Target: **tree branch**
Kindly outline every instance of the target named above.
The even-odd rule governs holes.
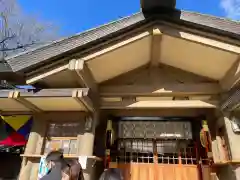
[[[13,36],[6,37],[2,40],[0,41],[0,45],[1,44],[7,41],[8,40],[12,39],[16,37],[16,35],[11,35]]]
[[[41,42],[33,42],[31,43],[20,45],[15,46],[17,47],[10,48],[6,47],[2,48],[0,46],[0,52],[4,52],[13,51],[21,49],[24,49],[34,45],[41,44],[43,43]]]

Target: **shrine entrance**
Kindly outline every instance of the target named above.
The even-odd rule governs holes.
[[[150,118],[138,117],[122,117],[117,120],[108,123],[108,132],[111,126],[115,136],[114,140],[108,140],[109,144],[112,143],[109,153],[110,158],[109,167],[112,168],[118,168],[123,169],[125,180],[210,180],[210,160],[208,157],[208,152],[211,148],[204,142],[206,138],[202,134],[202,120],[198,118],[172,118],[154,117]]]

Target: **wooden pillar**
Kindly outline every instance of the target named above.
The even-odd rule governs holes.
[[[19,176],[19,180],[30,180],[31,173],[32,163],[31,161],[28,161],[26,165],[23,167],[21,169]]]
[[[238,161],[240,157],[240,149],[239,147],[240,135],[234,132],[232,127],[232,123],[231,121],[233,114],[229,112],[227,113],[222,114],[221,118],[220,118],[226,131],[226,138],[228,142],[228,144],[227,142],[229,152],[231,157],[230,156],[230,161]],[[222,180],[228,179],[229,180],[240,180],[240,170],[239,165],[232,164],[228,164],[230,165],[227,165],[219,171],[219,179]],[[225,159],[226,162],[226,155],[222,153],[220,154],[223,155],[219,158]]]
[[[93,156],[94,144],[95,134],[95,130],[96,124],[98,120],[98,116],[97,112],[94,112],[92,116],[90,116],[86,117],[85,124],[85,130],[84,134],[80,137],[80,144],[78,152],[79,157],[80,156],[89,156],[87,157]],[[84,171],[84,176],[85,180],[91,180],[94,175],[93,172],[93,162],[91,158],[88,158],[87,163],[87,167]]]
[[[45,134],[46,128],[46,122],[44,118],[43,114],[36,114],[34,115],[33,116],[33,124],[26,146],[24,154],[27,156],[36,155],[40,155],[42,152],[43,142]],[[29,158],[25,157],[23,157],[23,161],[21,167],[20,175],[19,176],[19,180],[26,180],[33,179],[37,179],[36,167],[32,167],[34,166],[38,166],[38,163],[37,165],[33,163],[32,162]]]
[[[25,150],[24,154],[34,154],[36,153],[38,144],[39,144],[39,140],[41,139],[41,133],[42,125],[44,124],[39,115],[34,115],[33,118],[33,124],[28,140]]]
[[[230,153],[231,151],[232,160],[239,160],[240,158],[240,150],[239,146],[240,136],[239,134],[234,132],[233,129],[232,123],[231,121],[232,115],[228,114],[225,114],[224,116],[224,120],[226,131],[227,136],[228,140],[229,147]]]

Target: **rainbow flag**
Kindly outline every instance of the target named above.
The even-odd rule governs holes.
[[[32,116],[28,115],[18,115],[14,116],[0,116],[0,145],[9,146],[22,146],[26,145],[28,139],[29,133],[30,133],[33,121]]]

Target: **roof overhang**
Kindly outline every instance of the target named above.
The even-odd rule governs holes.
[[[51,44],[29,52],[11,57],[7,60],[8,63],[14,72],[19,71],[27,72],[26,71],[37,67],[37,65],[41,66],[45,63],[49,63],[49,60],[61,54],[70,52],[74,52],[92,47],[98,44],[104,43],[107,40],[109,43],[109,39],[114,39],[132,30],[137,28],[150,22],[152,23],[155,21],[163,21],[177,25],[180,25],[204,35],[211,34],[211,35],[221,39],[223,37],[226,41],[235,43],[239,44],[239,33],[240,35],[239,27],[239,23],[237,22],[224,19],[196,13],[192,12],[182,11],[174,9],[175,14],[173,17],[172,13],[167,12],[162,14],[161,13],[157,16],[145,17],[142,12],[135,14],[125,18],[120,19],[111,23],[98,27],[83,33],[78,34],[69,38],[64,39],[55,42]]]
[[[226,42],[213,39],[200,35],[165,25],[150,26],[133,32],[113,43],[106,44],[100,48],[94,49],[83,55],[78,54],[72,59],[63,61],[60,65],[52,65],[52,67],[47,68],[44,66],[36,71],[31,72],[27,77],[26,84],[33,84],[41,82],[51,87],[56,87],[60,88],[67,87],[71,88],[78,87],[93,87],[89,84],[99,84],[140,67],[150,64],[157,67],[162,64],[168,65],[203,77],[206,77],[215,81],[222,81],[238,60],[240,52],[240,47]]]
[[[41,83],[43,84],[45,80],[51,83],[58,80],[57,84],[61,83],[65,83],[64,87],[87,87],[78,68],[71,69],[69,63],[75,60],[79,63],[82,61],[89,71],[96,83],[100,83],[132,70],[150,63],[155,66],[160,63],[172,66],[202,76],[207,77],[213,80],[220,81],[223,87],[231,88],[239,82],[238,70],[232,71],[238,61],[240,43],[239,42],[239,24],[235,22],[210,16],[177,10],[175,9],[173,14],[168,12],[155,14],[150,17],[145,17],[143,12],[131,16],[91,30],[66,39],[58,41],[46,46],[8,59],[7,62],[13,72],[19,72],[24,74],[27,79],[28,84]],[[76,76],[81,77],[78,79],[68,77]],[[169,0],[162,3],[171,3]],[[106,63],[110,68],[106,69]],[[77,85],[75,81],[79,81]],[[61,85],[55,87],[61,87]]]
[[[36,91],[30,90],[32,91],[22,90],[0,90],[0,112],[32,112],[55,111],[81,111],[86,112],[95,110],[95,107],[88,95],[90,90],[86,88],[80,89],[44,89]]]

